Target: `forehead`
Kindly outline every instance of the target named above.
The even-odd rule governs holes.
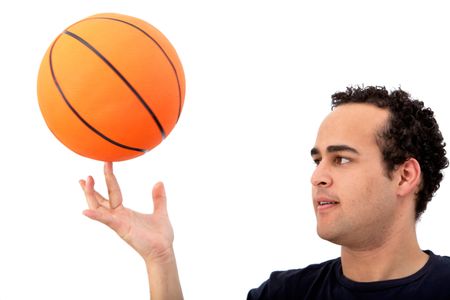
[[[360,103],[352,103],[350,104],[344,104],[335,108],[324,120],[321,125],[318,132],[315,147],[320,151],[331,145],[347,145],[360,150],[369,147],[377,146],[376,139],[377,132],[385,125],[389,115],[387,109],[382,109],[370,104]]]

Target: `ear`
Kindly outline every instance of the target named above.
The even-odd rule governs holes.
[[[415,194],[417,190],[421,183],[421,170],[420,165],[416,159],[410,158],[398,167],[397,171],[400,179],[398,186],[397,192],[398,196],[405,196],[411,193]]]

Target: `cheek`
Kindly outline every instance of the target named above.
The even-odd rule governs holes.
[[[377,176],[379,177],[367,177],[366,183],[358,188],[355,185],[351,200],[352,199],[351,203],[353,212],[356,212],[355,217],[366,221],[367,222],[371,222],[371,220],[379,220],[392,215],[395,210],[395,203],[393,195],[392,186],[391,182],[386,178]]]
[[[339,196],[342,200],[345,210],[358,211],[366,217],[367,217],[367,213],[374,213],[386,204],[385,202],[386,195],[384,195],[387,191],[384,190],[385,185],[384,179],[374,176],[364,176],[360,173],[351,175],[348,180],[341,183],[340,194]]]

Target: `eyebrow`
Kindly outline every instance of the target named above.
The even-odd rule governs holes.
[[[341,152],[345,151],[350,152],[357,154],[359,154],[359,152],[354,148],[347,145],[331,145],[326,148],[327,153]],[[321,153],[317,147],[315,147],[311,149],[311,156],[317,155]]]

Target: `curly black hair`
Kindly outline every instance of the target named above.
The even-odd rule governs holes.
[[[338,92],[332,95],[332,108],[348,103],[368,103],[384,109],[388,109],[390,115],[385,127],[376,138],[382,153],[388,177],[396,167],[411,158],[415,158],[420,164],[422,175],[422,180],[416,201],[416,220],[418,220],[426,208],[428,203],[438,189],[443,176],[442,170],[448,166],[449,162],[446,156],[445,144],[432,110],[425,107],[422,101],[411,99],[411,96],[400,88],[390,92],[384,87],[376,86],[358,87],[348,87],[345,92]]]

